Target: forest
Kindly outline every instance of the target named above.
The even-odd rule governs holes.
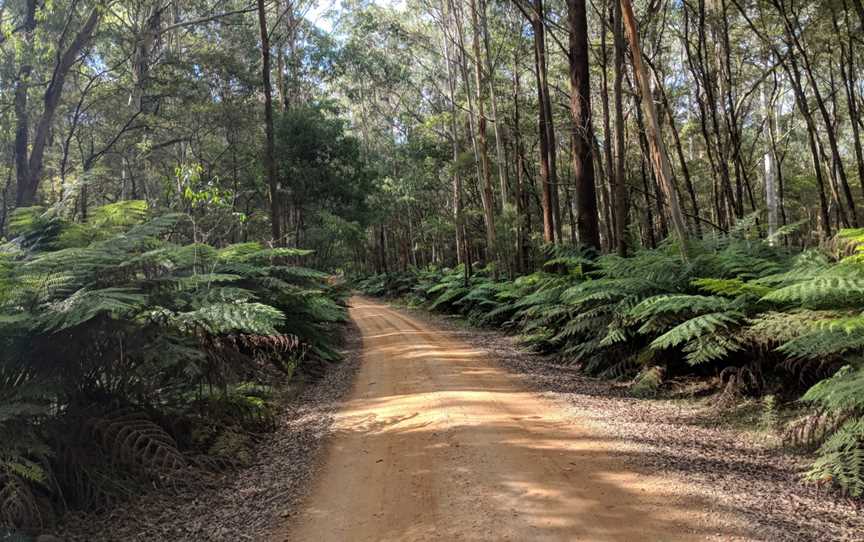
[[[460,321],[471,330],[504,332],[523,353],[573,369],[576,378],[605,382],[635,401],[663,401],[698,381],[692,400],[717,413],[755,404],[786,452],[802,461],[794,482],[860,511],[864,494],[864,133],[864,4],[857,0],[0,0],[0,541],[63,532],[70,513],[103,515],[145,494],[229,476],[255,464],[259,448],[282,433],[286,396],[325,380],[342,362],[359,323],[363,364],[377,355],[368,299]],[[858,540],[822,532],[824,540]]]

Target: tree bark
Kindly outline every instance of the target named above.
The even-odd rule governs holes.
[[[261,42],[262,76],[264,96],[265,122],[265,142],[264,167],[269,189],[270,201],[271,234],[273,244],[277,246],[282,244],[280,189],[276,168],[274,152],[274,138],[272,92],[270,73],[270,48],[266,17],[266,5],[265,0],[257,0],[259,29]]]
[[[463,24],[462,19],[461,6],[457,8],[452,0],[447,0],[453,15],[458,37],[457,47],[460,54],[459,61],[459,65],[468,105],[467,131],[470,136],[474,158],[474,162],[477,182],[481,184],[483,177],[478,140],[477,120],[475,110],[474,96],[471,90],[470,81],[465,51],[466,49]],[[478,189],[482,192],[482,186]]]
[[[490,43],[486,10],[486,0],[478,0],[479,16],[483,39],[485,55],[484,54],[488,90],[493,118],[496,143],[496,158],[499,180],[499,186],[502,211],[509,199],[509,184],[504,132],[504,124],[499,115],[497,95],[495,87],[494,69],[491,56]]]
[[[544,241],[551,244],[556,242],[556,225],[554,207],[553,188],[557,185],[552,157],[554,153],[554,139],[550,140],[550,120],[547,115],[548,85],[546,77],[545,54],[545,38],[542,17],[543,9],[542,0],[534,0],[533,9],[530,16],[534,40],[534,57],[538,99],[538,122],[540,165],[541,199]]]
[[[604,0],[601,25],[600,45],[602,69],[601,76],[602,97],[601,102],[603,114],[603,152],[605,160],[605,174],[608,185],[606,206],[607,210],[606,231],[608,235],[607,243],[609,248],[617,245],[616,211],[614,203],[615,197],[615,185],[613,167],[611,117],[609,103],[608,64],[608,51],[607,44],[608,24],[611,20],[608,13],[609,0]]]
[[[654,75],[654,79],[657,83],[658,89],[663,106],[664,113],[668,121],[668,124],[673,137],[673,142],[680,166],[685,185],[693,212],[693,225],[698,236],[701,236],[701,222],[700,211],[696,191],[694,187],[685,155],[677,126],[675,122],[674,113],[671,107],[665,90],[661,84],[662,79],[655,66],[646,59]]]
[[[514,53],[513,86],[513,142],[515,158],[515,176],[514,195],[517,219],[516,260],[516,273],[526,272],[527,266],[527,239],[525,234],[529,223],[525,223],[530,217],[526,203],[524,184],[524,153],[521,136],[520,125],[520,109],[519,96],[521,92],[519,73],[520,68],[518,60],[518,53]]]
[[[767,230],[769,242],[773,247],[775,242],[774,237],[777,230],[778,218],[776,175],[776,164],[772,142],[774,126],[773,99],[769,102],[765,90],[765,82],[760,87],[760,103],[765,124],[769,134],[766,140],[763,161],[764,188],[768,218],[768,226]]]
[[[634,73],[642,95],[642,105],[644,110],[646,123],[646,135],[650,149],[653,167],[664,196],[669,207],[669,212],[676,235],[679,240],[681,253],[684,258],[688,259],[688,234],[681,210],[671,171],[669,160],[662,139],[651,92],[649,79],[643,64],[636,20],[630,0],[621,0],[621,6],[623,21],[631,48]]]
[[[14,105],[16,117],[16,130],[14,148],[15,156],[17,189],[16,196],[16,206],[32,205],[33,201],[28,198],[30,180],[29,169],[29,129],[28,94],[33,66],[30,62],[31,54],[26,53],[19,71],[15,87]],[[35,13],[36,7],[36,0],[27,0],[24,19],[24,41],[28,50],[33,51],[36,25]]]
[[[480,190],[486,230],[487,260],[497,261],[496,236],[494,218],[494,206],[490,162],[488,154],[486,131],[486,119],[484,111],[485,93],[481,62],[483,57],[480,45],[480,30],[477,4],[477,0],[472,0],[470,5],[473,30],[472,46],[475,64],[475,85],[477,104],[477,138],[482,177]]]
[[[811,160],[819,189],[821,218],[825,235],[830,236],[832,230],[827,196],[825,190],[825,181],[821,164],[819,148],[818,133],[815,122],[804,92],[799,69],[793,56],[782,63],[794,92],[796,104],[807,126],[808,144],[811,156]]]
[[[621,5],[618,0],[611,0],[614,5],[613,16],[614,63],[615,65],[613,86],[614,102],[615,173],[614,174],[615,224],[617,251],[620,256],[627,256],[627,241],[626,234],[628,207],[625,173],[625,127],[623,113],[624,44],[623,23]]]
[[[570,33],[569,48],[569,70],[571,89],[570,104],[574,133],[572,139],[572,166],[574,173],[576,204],[576,224],[579,242],[599,250],[600,240],[593,156],[593,130],[591,114],[590,87],[589,74],[587,17],[585,0],[568,0],[568,20]]]
[[[453,173],[452,190],[454,218],[456,231],[456,243],[457,261],[463,264],[465,285],[467,285],[471,272],[471,263],[466,244],[464,218],[462,206],[462,181],[459,166],[460,149],[458,127],[456,116],[457,112],[455,100],[455,82],[454,78],[448,37],[444,36],[443,42],[445,57],[450,105],[450,121],[449,125],[451,134],[453,158]],[[444,24],[449,24],[449,12],[446,0],[442,2],[442,15],[444,19]]]

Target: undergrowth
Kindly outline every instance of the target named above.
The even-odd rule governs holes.
[[[763,397],[765,416],[761,424],[777,424],[775,412],[779,404],[807,406],[805,414],[785,426],[789,442],[817,450],[817,459],[807,476],[810,480],[836,483],[845,493],[857,497],[864,495],[864,299],[864,230],[845,230],[829,246],[798,252],[761,240],[752,221],[745,221],[728,235],[707,237],[691,245],[688,260],[683,259],[677,246],[669,241],[654,249],[643,249],[626,258],[615,255],[596,256],[580,249],[558,246],[545,249],[546,263],[540,271],[511,280],[493,280],[492,274],[483,269],[466,280],[463,269],[426,269],[356,278],[354,286],[368,295],[407,297],[413,305],[465,316],[473,324],[512,329],[524,346],[538,352],[554,354],[579,365],[586,374],[629,382],[633,395],[648,397],[656,395],[666,383],[678,377],[697,376],[715,381],[714,405],[728,407],[745,397]]]
[[[126,201],[94,210],[85,224],[68,222],[51,210],[33,208],[17,210],[11,220],[11,240],[0,246],[0,527],[39,531],[67,509],[102,509],[147,487],[198,483],[207,473],[250,461],[251,440],[274,427],[273,395],[298,370],[314,373],[319,365],[338,358],[333,342],[335,328],[345,317],[342,291],[328,285],[322,273],[292,264],[308,252],[246,243],[216,247],[191,241],[195,231],[186,214],[152,215],[143,203]]]

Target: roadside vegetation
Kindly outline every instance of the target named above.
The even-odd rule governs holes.
[[[673,241],[623,257],[564,247],[550,247],[542,270],[510,280],[495,280],[493,269],[485,268],[467,278],[462,267],[443,269],[433,267],[357,278],[355,285],[367,295],[404,298],[409,304],[463,316],[473,324],[513,330],[523,346],[579,365],[584,374],[627,382],[633,396],[655,397],[679,377],[696,376],[711,381],[711,403],[721,409],[732,408],[748,398],[761,398],[764,416],[775,417],[781,406],[794,406],[805,413],[784,424],[785,443],[816,452],[816,459],[806,476],[810,481],[834,483],[843,493],[858,497],[864,494],[864,397],[860,392],[864,377],[861,354],[864,349],[864,273],[861,260],[864,231],[847,229],[823,249],[795,250],[759,238],[753,221],[741,223],[733,234],[705,238],[692,244],[686,261]]]
[[[49,527],[64,510],[100,510],[152,488],[198,483],[212,473],[249,463],[256,436],[273,430],[278,395],[297,373],[314,376],[321,365],[339,358],[334,346],[340,322],[344,321],[343,291],[327,283],[325,274],[296,265],[309,251],[266,247],[254,242],[216,246],[193,242],[197,232],[188,214],[152,214],[142,201],[126,201],[93,209],[86,222],[69,222],[50,209],[20,208],[10,220],[11,241],[0,249],[0,524],[36,531]]]

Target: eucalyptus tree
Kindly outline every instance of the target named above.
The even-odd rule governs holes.
[[[72,68],[79,60],[79,55],[89,44],[102,14],[110,5],[106,2],[95,2],[83,7],[83,15],[79,15],[76,2],[63,11],[61,6],[50,5],[38,6],[36,0],[25,0],[20,15],[21,40],[13,46],[19,54],[19,67],[14,86],[14,105],[16,120],[14,153],[17,184],[15,205],[26,206],[34,204],[44,171],[44,160],[50,132],[62,97],[67,76]],[[35,107],[29,106],[31,90],[35,80],[47,79],[47,85],[42,94],[41,103]],[[53,62],[36,64],[39,53],[53,58]],[[52,23],[60,25],[60,30],[55,34],[50,27]],[[33,112],[35,128],[31,138],[31,116]]]
[[[594,170],[593,143],[594,135],[591,110],[587,17],[586,0],[568,0],[569,46],[570,104],[573,124],[572,143],[572,166],[575,178],[577,209],[577,222],[578,238],[581,243],[600,250],[600,233]]]

